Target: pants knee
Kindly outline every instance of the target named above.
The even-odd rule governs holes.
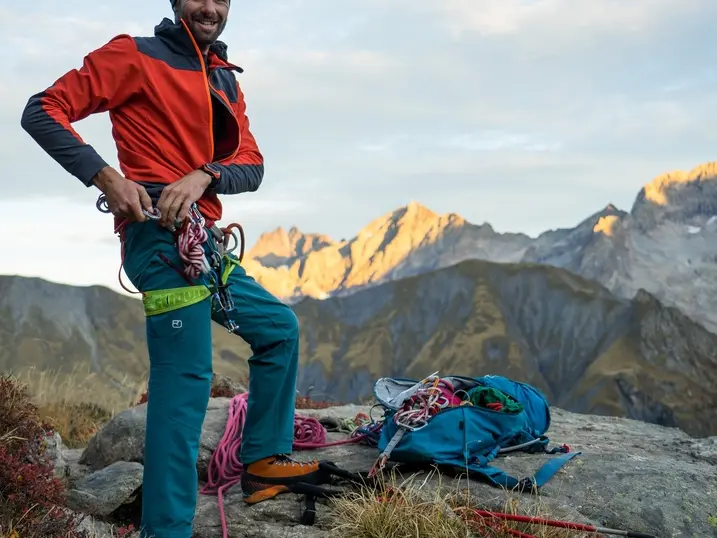
[[[297,342],[299,338],[299,322],[297,317],[293,310],[288,306],[284,305],[276,314],[275,323],[281,328],[282,340],[289,341],[293,343]]]

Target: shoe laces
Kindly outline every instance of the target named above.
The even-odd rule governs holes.
[[[297,467],[302,467],[315,465],[317,461],[301,462],[293,459],[287,455],[279,455],[275,457],[274,465]]]

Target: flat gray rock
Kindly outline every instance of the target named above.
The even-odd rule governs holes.
[[[72,489],[67,492],[67,506],[72,510],[98,516],[105,516],[110,514],[123,504],[131,500],[142,484],[143,472],[143,466],[135,462],[121,462],[116,462],[77,481]]]
[[[91,470],[98,470],[120,461],[143,463],[143,458],[146,418],[146,404],[143,404],[130,408],[116,415],[108,422],[91,438],[77,463],[88,466]]]

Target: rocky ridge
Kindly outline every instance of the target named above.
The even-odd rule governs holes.
[[[322,298],[347,292],[354,292],[369,286],[418,274],[477,257],[495,261],[514,262],[519,260],[531,239],[523,234],[499,234],[489,225],[470,224],[457,214],[439,215],[415,202],[407,205],[372,221],[353,239],[330,243],[312,240],[313,235],[304,235],[315,248],[295,251],[287,255],[282,251],[283,266],[266,265],[263,261],[266,257],[256,254],[268,251],[275,238],[286,233],[279,229],[262,237],[247,254],[244,265],[249,273],[272,292],[290,302],[306,297]]]
[[[657,177],[640,190],[630,211],[625,212],[609,204],[572,228],[547,231],[534,239],[522,234],[497,233],[487,224],[475,225],[455,214],[439,215],[414,202],[376,219],[349,241],[337,242],[308,240],[314,247],[282,251],[282,267],[262,262],[266,258],[253,253],[269,250],[268,244],[261,238],[247,256],[246,269],[272,292],[292,303],[305,297],[323,298],[350,293],[391,280],[430,271],[469,259],[480,259],[488,261],[538,263],[561,267],[602,284],[620,297],[631,299],[642,288],[666,303],[675,306],[713,332],[717,332],[717,257],[713,249],[717,241],[717,163],[706,163],[688,172],[671,172]],[[295,231],[294,243],[302,244]]]
[[[538,497],[525,494],[521,502],[523,507],[539,501],[555,517],[614,528],[653,533],[660,538],[717,537],[711,517],[717,514],[717,437],[695,440],[679,430],[625,419],[577,415],[553,407],[553,422],[549,434],[553,443],[564,443],[583,453],[565,466],[541,491]],[[85,450],[63,451],[63,463],[56,469],[69,483],[68,505],[78,511],[90,511],[99,518],[95,525],[97,530],[107,529],[101,520],[131,505],[137,506],[140,495],[146,403],[116,416],[100,430]],[[227,491],[224,502],[229,534],[233,538],[334,538],[330,506],[319,504],[316,526],[299,526],[300,497],[287,495],[250,507],[243,504],[238,484]],[[216,398],[210,401],[203,429],[198,467],[201,480],[206,480],[208,462],[224,432],[230,399]],[[295,453],[298,459],[317,458],[331,460],[350,470],[366,472],[377,456],[376,448],[352,444]],[[507,493],[479,482],[460,481],[444,476],[440,487],[437,477],[429,478],[423,488],[429,490],[457,491],[468,486],[474,499],[480,499],[487,509],[503,509]],[[219,538],[222,534],[216,497],[199,494],[194,526],[195,538]],[[498,458],[495,464],[515,476],[527,476],[534,472],[546,456],[518,454]],[[369,412],[369,407],[344,406],[320,410],[301,410],[297,414],[326,420],[352,418],[359,412]],[[341,439],[345,434],[329,433],[328,440]]]

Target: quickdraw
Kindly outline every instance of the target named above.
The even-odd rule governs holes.
[[[431,417],[446,407],[454,405],[450,397],[454,388],[435,374],[422,380],[411,394],[407,396],[400,408],[393,416],[393,420],[399,427],[383,451],[374,463],[369,472],[369,477],[373,478],[375,474],[383,471],[394,449],[399,443],[406,431],[416,431],[426,426]]]

